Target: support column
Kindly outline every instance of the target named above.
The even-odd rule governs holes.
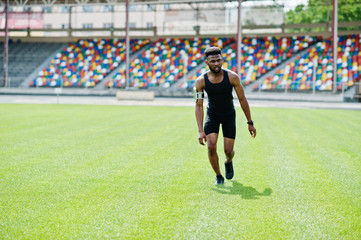
[[[128,89],[129,87],[129,53],[130,49],[129,38],[129,0],[126,0],[126,6],[125,4],[126,12],[125,31],[125,38],[126,42],[125,45],[126,57],[125,70],[126,84],[125,89]]]
[[[6,87],[7,80],[8,76],[8,0],[5,0],[4,3],[5,21],[5,31],[4,46],[4,73],[3,78],[4,76],[3,82],[3,86]]]
[[[72,6],[70,6],[69,9],[68,24],[68,36],[71,37],[72,35]]]
[[[337,91],[337,57],[338,39],[338,13],[337,15],[338,7],[338,0],[333,0],[333,32],[333,56],[333,93],[336,93]]]
[[[237,33],[237,71],[238,75],[240,75],[241,65],[241,59],[242,55],[241,51],[242,33],[241,15],[241,8],[242,0],[238,0],[238,10]]]

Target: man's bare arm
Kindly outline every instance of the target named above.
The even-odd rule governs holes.
[[[244,89],[240,81],[240,79],[238,75],[231,75],[231,76],[230,80],[232,85],[233,85],[238,98],[242,109],[245,115],[248,122],[251,122],[252,120],[250,108],[246,97],[245,96]],[[250,124],[248,125],[249,131],[250,133],[253,138],[256,136],[256,130],[254,126]]]
[[[195,110],[196,119],[198,128],[199,135],[198,139],[200,144],[205,145],[206,140],[206,136],[204,132],[203,125],[204,114],[203,105],[203,99],[196,99]],[[203,92],[204,88],[204,79],[200,78],[198,78],[195,83],[195,88],[196,92]]]

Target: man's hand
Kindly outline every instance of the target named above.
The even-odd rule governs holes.
[[[253,139],[254,138],[256,137],[256,128],[252,125],[249,124],[248,127],[250,133]]]
[[[199,135],[198,139],[200,144],[203,145],[205,145],[206,140],[207,142],[206,136],[204,132],[200,132]]]

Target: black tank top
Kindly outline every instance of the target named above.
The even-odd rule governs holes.
[[[207,73],[204,74],[205,84],[205,90],[207,93],[208,97],[208,101],[207,112],[213,114],[226,114],[234,112],[233,96],[232,93],[233,87],[230,83],[227,71],[226,71],[222,69],[223,73],[223,79],[220,83],[216,83],[216,84],[210,82],[208,78]]]

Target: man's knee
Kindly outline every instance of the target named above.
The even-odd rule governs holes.
[[[224,151],[226,155],[231,155],[233,152],[233,146],[225,146]]]
[[[208,143],[208,151],[211,155],[216,154],[217,148],[216,144],[210,143]]]
[[[233,154],[234,146],[234,139],[225,138],[224,141],[224,153],[228,156]]]

